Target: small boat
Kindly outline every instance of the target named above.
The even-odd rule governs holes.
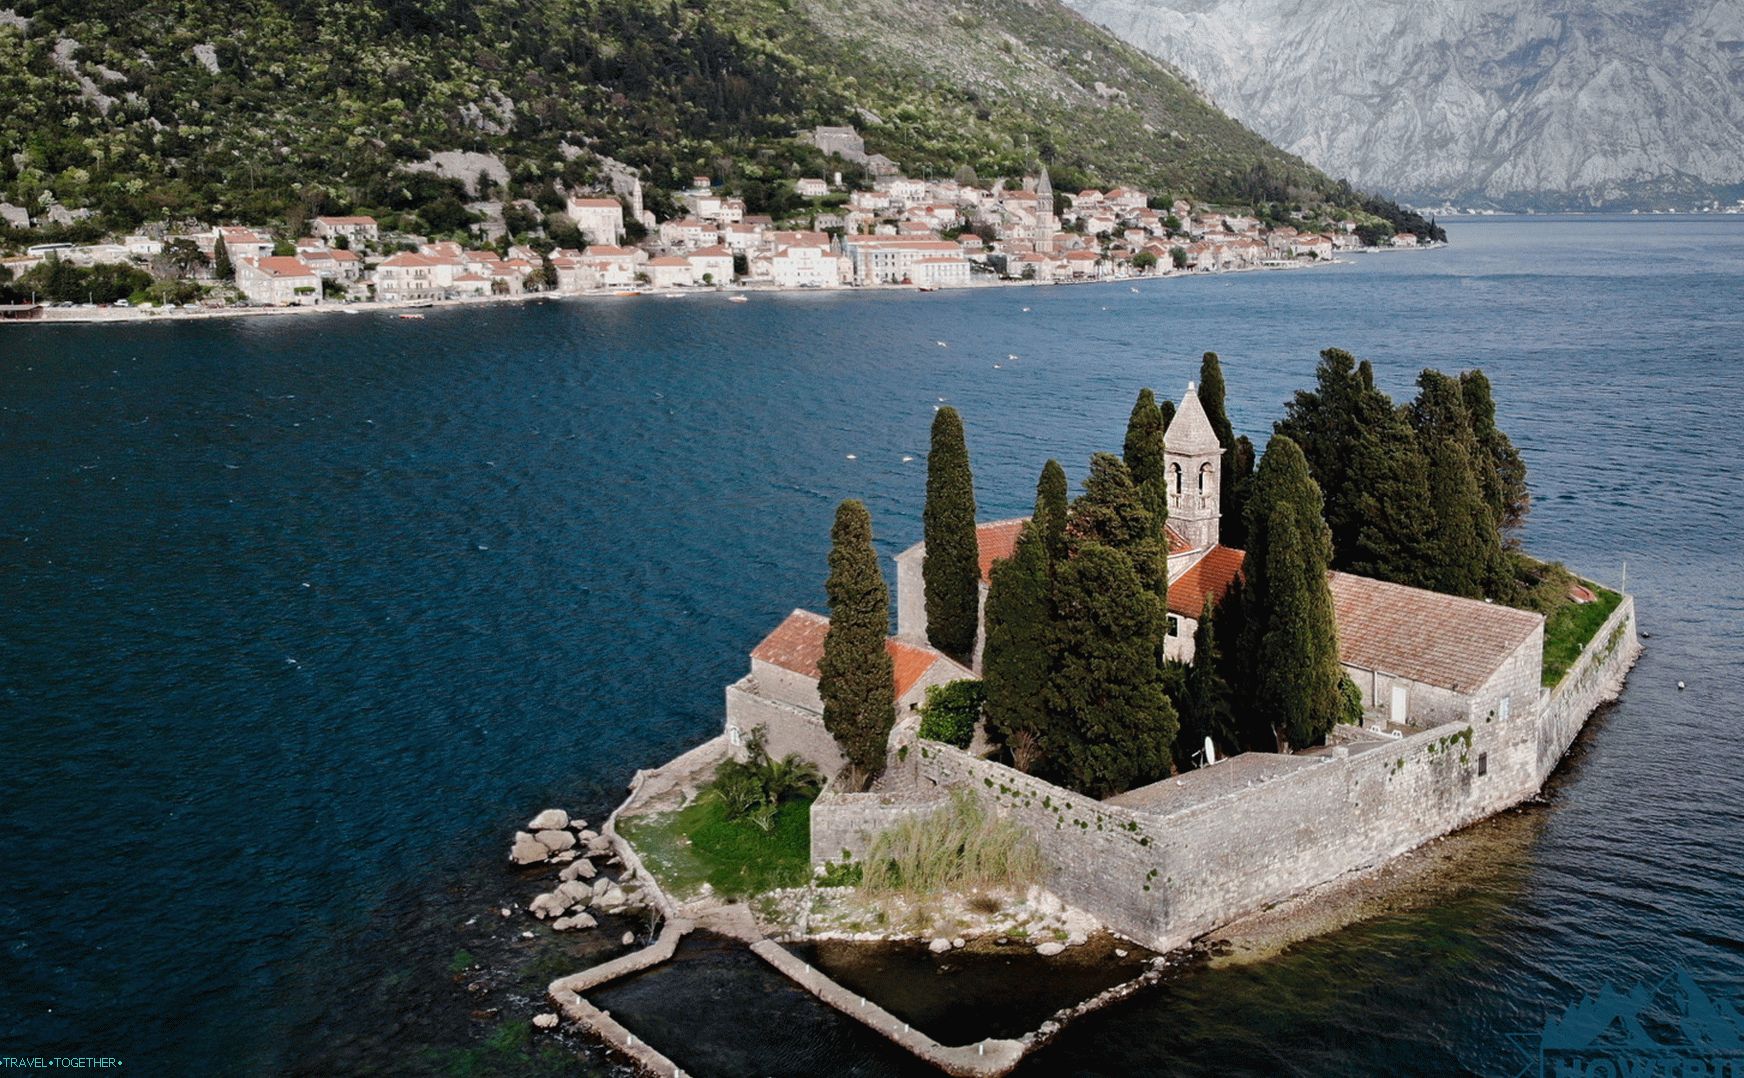
[[[937,286],[919,286],[916,291],[923,292],[933,292],[937,291]]]
[[[621,290],[612,293],[617,296],[636,296],[642,294],[635,290]]]
[[[745,303],[749,302],[748,298],[742,295],[736,295],[729,297],[729,302],[738,303]]]
[[[401,313],[398,317],[403,320],[422,320],[426,317],[422,314],[416,313]]]

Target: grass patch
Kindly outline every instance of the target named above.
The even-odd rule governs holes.
[[[779,888],[805,885],[810,875],[810,796],[782,800],[768,832],[746,818],[730,819],[727,805],[710,789],[681,811],[630,817],[618,820],[618,831],[629,840],[665,889],[676,896],[687,897],[698,893],[706,882],[717,895],[735,899]]]
[[[974,794],[961,790],[954,792],[948,804],[925,816],[905,819],[875,837],[864,860],[863,884],[872,893],[901,892],[912,896],[1029,884],[1040,877],[1041,854],[1033,838],[1017,822],[989,813]]]
[[[1621,596],[1616,592],[1588,583],[1598,598],[1594,602],[1583,604],[1567,601],[1550,613],[1546,619],[1542,669],[1542,684],[1551,688],[1560,681],[1598,630],[1621,602]]]

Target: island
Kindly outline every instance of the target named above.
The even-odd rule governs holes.
[[[1520,536],[1530,504],[1524,461],[1497,423],[1490,383],[1481,371],[1422,371],[1414,400],[1396,405],[1351,354],[1325,350],[1312,388],[1294,395],[1261,455],[1230,426],[1219,357],[1208,352],[1178,403],[1140,391],[1119,453],[1095,453],[1075,499],[1058,462],[1045,463],[1030,517],[979,521],[962,416],[945,405],[934,416],[922,539],[896,556],[894,618],[866,507],[849,499],[836,512],[827,580],[828,614],[795,609],[750,650],[747,672],[726,688],[722,733],[660,767],[636,773],[627,798],[582,849],[620,867],[617,880],[600,879],[564,830],[518,834],[512,860],[525,865],[564,864],[558,886],[534,900],[530,913],[562,930],[592,927],[587,907],[651,909],[660,925],[646,946],[553,982],[544,1027],[574,1022],[654,1074],[679,1073],[672,1060],[587,999],[593,989],[666,960],[693,926],[735,937],[802,988],[951,1075],[1003,1075],[1073,1019],[1143,989],[1222,925],[1372,871],[1423,844],[1535,797],[1596,708],[1615,698],[1640,651],[1632,596],[1525,553]],[[816,941],[891,941],[916,940],[941,959],[983,948],[1022,948],[1047,964],[1101,939],[1123,976],[1017,1035],[958,1040],[921,1030],[801,957]]]

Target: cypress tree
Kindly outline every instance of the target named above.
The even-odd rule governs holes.
[[[1245,726],[1251,731],[1266,726],[1298,745],[1310,743],[1315,733],[1337,721],[1342,706],[1336,632],[1326,578],[1331,555],[1330,533],[1322,517],[1322,496],[1309,471],[1305,455],[1288,435],[1273,436],[1256,472],[1247,507],[1248,547],[1243,569],[1241,655],[1243,675],[1239,685]],[[1280,542],[1286,545],[1285,553],[1274,556],[1271,547]]]
[[[1432,569],[1428,587],[1451,594],[1480,599],[1501,581],[1503,570],[1497,518],[1492,505],[1484,499],[1479,477],[1478,452],[1458,382],[1439,371],[1425,370],[1417,380],[1421,391],[1411,407],[1411,417],[1426,464],[1431,509],[1434,524],[1428,562]]]
[[[1194,636],[1193,663],[1187,668],[1180,712],[1180,732],[1176,742],[1175,757],[1179,769],[1192,769],[1197,754],[1202,753],[1205,739],[1209,736],[1220,754],[1227,755],[1239,748],[1241,740],[1236,722],[1231,690],[1224,676],[1224,660],[1217,640],[1216,611],[1207,595]]]
[[[231,280],[233,276],[233,268],[224,238],[220,235],[214,246],[214,276],[219,280]]]
[[[1530,504],[1525,463],[1507,435],[1497,427],[1491,384],[1483,371],[1474,369],[1460,374],[1460,387],[1478,450],[1481,488],[1505,533],[1515,533],[1523,526]]]
[[[1013,749],[1013,760],[1025,771],[1034,767],[1033,752],[1046,743],[1047,712],[1044,699],[1050,676],[1052,620],[1050,569],[1044,532],[1037,520],[1025,525],[1011,557],[994,563],[986,609],[986,636],[983,660],[983,676],[986,692],[986,724],[989,737]]]
[[[1345,714],[1342,668],[1338,660],[1336,627],[1326,578],[1327,568],[1316,532],[1325,531],[1323,522],[1303,520],[1297,506],[1286,501],[1275,503],[1266,522],[1267,537],[1261,601],[1267,616],[1264,629],[1256,640],[1253,708],[1267,718],[1292,747],[1303,748],[1317,743]]]
[[[1164,690],[1163,668],[1153,642],[1160,635],[1164,610],[1161,601],[1145,586],[1125,555],[1092,541],[1056,570],[1054,641],[1054,665],[1046,694],[1049,771],[1066,785],[1098,799],[1169,774],[1171,750],[1178,731],[1178,718]]]
[[[923,531],[926,550],[922,569],[928,639],[937,650],[966,661],[973,651],[979,618],[979,559],[972,478],[961,419],[955,408],[946,405],[937,411],[932,425]]]
[[[1056,460],[1050,459],[1046,463],[1038,480],[1034,518],[1040,527],[1049,559],[1057,561],[1066,556],[1066,531],[1069,514],[1069,489],[1066,475]]]
[[[1153,521],[1166,513],[1166,495],[1164,429],[1162,414],[1151,389],[1145,387],[1139,393],[1129,419],[1123,447],[1123,459],[1147,509],[1152,513]]]
[[[1177,411],[1177,405],[1172,399],[1165,397],[1160,403],[1159,410],[1161,414],[1165,431],[1172,421]]]
[[[889,627],[888,592],[872,543],[871,519],[862,502],[845,499],[838,508],[834,523],[826,589],[831,617],[819,666],[819,690],[823,703],[823,723],[847,758],[850,783],[859,789],[882,773],[895,705],[893,663],[885,645]]]
[[[1254,464],[1252,441],[1235,435],[1226,407],[1226,385],[1217,353],[1208,351],[1202,357],[1198,397],[1222,449],[1219,495],[1221,511],[1220,540],[1223,545],[1242,547],[1245,542],[1245,502]]]

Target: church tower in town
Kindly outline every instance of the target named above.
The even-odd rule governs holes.
[[[1051,252],[1054,247],[1058,221],[1055,211],[1055,199],[1048,170],[1045,163],[1041,168],[1035,192],[1037,196],[1035,237],[1035,247],[1038,252]]]
[[[1220,531],[1221,445],[1198,398],[1195,384],[1190,384],[1165,434],[1165,469],[1169,525],[1196,550],[1218,545]]]

